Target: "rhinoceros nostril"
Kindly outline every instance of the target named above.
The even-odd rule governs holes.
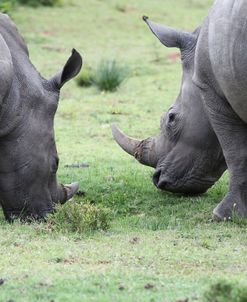
[[[158,187],[160,177],[161,173],[161,170],[160,169],[156,171],[153,176],[153,182],[156,187]]]
[[[162,190],[166,190],[167,189],[167,185],[170,183],[167,179],[163,178],[160,177],[159,183],[157,185],[158,188]]]
[[[153,176],[153,182],[156,187],[162,190],[166,190],[167,188],[167,186],[171,185],[173,183],[171,178],[164,174],[163,174],[161,169],[160,169],[156,171]]]

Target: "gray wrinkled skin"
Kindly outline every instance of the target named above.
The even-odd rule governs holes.
[[[73,195],[78,188],[78,184],[63,186],[57,183],[56,174],[58,166],[58,157],[54,137],[54,116],[57,109],[59,97],[59,91],[63,84],[79,73],[82,63],[80,56],[74,49],[71,56],[62,70],[50,80],[45,80],[36,70],[29,60],[27,47],[10,18],[4,14],[0,14],[0,81],[1,85],[0,94],[0,203],[3,209],[6,219],[11,220],[17,217],[24,218],[28,217],[38,219],[53,211],[55,203],[64,202]]]
[[[194,81],[200,88],[205,108],[210,119],[211,124],[220,142],[229,171],[230,177],[230,187],[227,195],[214,211],[215,218],[220,220],[231,219],[233,213],[247,218],[247,149],[246,145],[247,139],[247,57],[246,49],[247,41],[247,2],[244,0],[216,0],[208,16],[204,21],[198,42],[196,52]]]
[[[181,89],[179,94],[175,102],[165,114],[161,117],[161,131],[159,141],[162,145],[155,144],[160,151],[157,158],[156,171],[153,177],[153,181],[156,186],[161,189],[177,193],[196,194],[205,192],[210,187],[218,180],[226,168],[225,162],[220,145],[206,115],[200,93],[200,91],[192,81],[194,70],[194,61],[195,49],[200,29],[197,29],[193,34],[183,33],[183,37],[182,44],[172,44],[171,38],[167,42],[166,37],[160,36],[162,43],[169,47],[174,46],[178,46],[181,51],[183,74]],[[152,27],[156,29],[155,25],[153,26],[149,23]]]

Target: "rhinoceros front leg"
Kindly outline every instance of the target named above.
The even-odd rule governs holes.
[[[221,202],[213,211],[214,218],[218,220],[227,220],[232,219],[234,213],[240,216],[247,218],[247,126],[232,109],[227,100],[219,96],[212,88],[206,88],[201,91],[206,109],[213,128],[218,138],[224,153],[230,176],[230,182],[229,191],[225,198]]]

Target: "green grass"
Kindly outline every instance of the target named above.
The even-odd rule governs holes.
[[[89,204],[83,203],[78,203],[70,201],[64,205],[57,205],[55,213],[47,217],[47,227],[54,231],[66,233],[73,232],[78,234],[87,235],[97,230],[104,231],[109,229],[111,217],[111,213],[109,209],[104,208]]]
[[[14,19],[28,44],[32,61],[39,71],[48,78],[60,69],[66,61],[73,47],[80,51],[87,66],[95,67],[104,58],[114,59],[131,68],[132,74],[115,93],[101,93],[94,87],[80,88],[74,80],[63,88],[55,124],[57,147],[60,155],[59,180],[65,183],[78,180],[85,195],[75,199],[78,204],[91,204],[97,207],[110,208],[114,216],[109,231],[97,231],[90,235],[77,232],[60,232],[44,224],[7,224],[0,214],[0,278],[4,279],[4,284],[0,286],[0,302],[12,299],[19,302],[48,301],[64,302],[71,301],[172,301],[198,297],[199,301],[209,285],[223,279],[229,282],[246,284],[247,240],[245,223],[216,223],[211,220],[212,210],[227,192],[228,182],[227,174],[211,189],[201,197],[188,198],[158,191],[151,182],[152,169],[141,165],[121,150],[111,137],[110,124],[115,122],[130,135],[143,138],[157,133],[162,112],[168,108],[178,94],[181,78],[181,68],[176,49],[165,49],[155,38],[141,19],[141,15],[148,15],[152,20],[187,30],[193,30],[203,20],[212,1],[206,0],[178,0],[174,6],[174,1],[164,0],[151,1],[95,0],[68,0],[63,7],[48,8],[44,7],[38,8],[20,7],[13,14]],[[72,168],[64,166],[84,162],[90,167]]]
[[[93,78],[94,74],[91,68],[87,67],[84,66],[82,70],[76,80],[78,85],[81,87],[88,87],[92,85],[93,83]]]
[[[207,302],[226,302],[230,301],[235,302],[246,302],[247,300],[247,287],[242,287],[237,284],[230,283],[225,281],[218,281],[210,286],[210,288],[205,292],[204,297],[204,301]]]
[[[113,92],[117,90],[117,89],[127,77],[129,72],[127,67],[125,66],[121,66],[116,60],[112,59],[110,60],[102,60],[99,64],[95,72],[95,74],[93,78],[93,84],[100,90],[104,92],[108,91]]]
[[[5,13],[10,13],[13,8],[14,10],[15,1],[13,0],[2,0],[0,3],[0,12]]]
[[[124,81],[130,74],[129,70],[127,66],[123,66],[114,59],[106,59],[101,61],[100,61],[97,67],[93,69],[89,67],[84,67],[80,74],[77,78],[77,82],[79,86],[84,87],[88,87],[93,85],[99,89],[102,93],[107,92],[115,92]]]
[[[62,5],[62,1],[60,0],[16,0],[18,3],[31,6],[36,7],[43,5],[44,6],[57,6]]]

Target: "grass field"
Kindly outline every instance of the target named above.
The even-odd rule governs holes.
[[[116,93],[101,93],[95,87],[79,88],[74,80],[63,88],[55,124],[57,147],[60,155],[59,180],[66,183],[77,180],[87,195],[75,198],[77,202],[99,204],[111,209],[114,217],[109,231],[86,235],[51,231],[45,223],[28,225],[17,222],[12,225],[7,224],[0,214],[0,278],[5,282],[0,287],[0,302],[13,301],[17,302],[118,301],[175,301],[182,299],[202,301],[203,292],[211,283],[222,279],[246,285],[247,246],[246,223],[216,223],[211,220],[212,210],[227,192],[228,182],[227,174],[211,189],[201,197],[188,198],[158,191],[151,182],[152,169],[142,166],[120,149],[112,139],[110,125],[114,121],[128,134],[142,138],[158,133],[160,115],[175,99],[179,89],[181,77],[181,68],[176,49],[165,49],[150,32],[141,19],[142,15],[147,15],[153,20],[175,27],[193,31],[206,15],[213,0],[154,0],[131,1],[117,0],[70,0],[61,8],[38,8],[19,7],[12,15],[29,48],[32,62],[42,74],[48,78],[61,68],[74,46],[83,56],[85,66],[95,67],[101,59],[114,58],[131,70],[131,75]],[[69,168],[64,166],[80,162],[88,162],[89,168]]]

